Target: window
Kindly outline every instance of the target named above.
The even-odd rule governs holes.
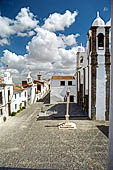
[[[91,37],[89,40],[89,52],[91,52]]]
[[[17,104],[15,104],[15,109],[17,109]]]
[[[72,95],[70,95],[70,102],[74,102],[74,96]]]
[[[60,85],[63,86],[65,86],[65,81],[60,81]]]
[[[26,96],[26,91],[25,93],[25,98]]]
[[[15,100],[16,98],[16,93],[15,95]]]
[[[10,90],[8,90],[8,103],[10,99]]]
[[[0,104],[3,104],[2,97],[2,92],[0,92]]]
[[[68,81],[68,86],[72,86],[72,81]]]
[[[1,108],[0,111],[0,115],[3,115],[3,112]]]
[[[103,49],[104,47],[104,35],[101,33],[99,33],[98,36],[98,47],[99,49]]]
[[[80,61],[81,65],[83,62],[83,56],[81,56]]]
[[[19,93],[19,97],[21,97],[21,93]]]

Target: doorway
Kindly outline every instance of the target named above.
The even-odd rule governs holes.
[[[70,102],[74,102],[74,96],[72,95],[70,95]]]
[[[10,104],[9,102],[8,104],[8,115],[10,116],[11,115]]]

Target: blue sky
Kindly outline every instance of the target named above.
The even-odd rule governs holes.
[[[22,28],[15,28],[19,30],[19,34],[13,33],[4,33],[4,37],[0,37],[1,40],[4,39],[1,44],[0,47],[0,57],[4,57],[4,50],[9,50],[5,52],[5,57],[8,59],[7,55],[11,55],[11,53],[15,54],[15,58],[17,55],[22,56],[18,58],[21,58],[27,54],[26,45],[28,45],[28,43],[32,41],[32,38],[36,36],[37,31],[34,31],[35,27],[36,29],[36,24],[40,27],[44,25],[45,20],[52,14],[56,13],[61,15],[65,14],[67,9],[72,14],[73,14],[75,10],[77,14],[75,17],[75,21],[69,24],[71,25],[67,26],[64,26],[64,30],[62,29],[58,29],[52,32],[54,32],[56,36],[62,35],[66,37],[66,36],[71,35],[75,35],[79,34],[79,36],[76,36],[76,46],[81,44],[82,42],[83,46],[85,46],[87,41],[87,33],[93,21],[96,17],[96,12],[99,11],[102,18],[105,22],[109,21],[111,13],[111,4],[110,0],[84,0],[86,1],[80,0],[17,0],[0,0],[0,13],[2,18],[1,19],[6,22],[6,18],[5,20],[4,17],[10,19],[11,21],[8,20],[7,23],[9,23],[13,25],[12,21],[16,20],[16,23],[18,19],[14,18],[18,15],[22,8],[28,9],[29,6],[29,10],[26,11],[29,13],[31,12],[33,15],[31,18],[36,21],[38,21],[37,23],[33,23],[34,25],[30,27],[31,28],[25,27],[26,28],[22,30]],[[3,62],[7,60],[2,60],[2,66],[1,66],[3,69],[4,64],[8,64],[11,69],[13,69],[13,66],[9,64],[11,63]],[[25,36],[21,35],[21,33],[25,33],[29,31],[33,31],[29,33],[31,34],[32,32],[32,36]],[[24,69],[18,66],[18,67],[19,72],[20,71]],[[52,59],[51,63],[55,63],[54,59],[53,61]],[[30,47],[30,49],[33,45],[31,42]],[[37,61],[38,59],[39,53],[37,56]],[[32,58],[29,54],[29,58],[30,56],[32,62]],[[67,47],[64,49],[68,49],[68,46]],[[40,67],[39,69],[37,65],[38,70],[40,70]],[[21,16],[20,14],[19,18],[19,20]],[[40,34],[42,35],[42,31]],[[39,58],[39,62],[40,64],[40,60]],[[9,31],[12,32],[12,30]],[[8,31],[10,30],[5,30]],[[63,54],[64,55],[65,51]]]

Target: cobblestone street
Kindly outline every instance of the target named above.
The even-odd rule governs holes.
[[[41,103],[36,103],[19,113],[14,117],[9,118],[9,120],[4,123],[0,123],[0,169],[7,170],[24,169],[53,170],[107,170],[108,144],[108,130],[109,122],[100,121],[82,120],[70,120],[76,123],[77,129],[73,130],[61,129],[59,131],[58,124],[65,121],[63,120],[37,120],[37,115],[42,105]]]

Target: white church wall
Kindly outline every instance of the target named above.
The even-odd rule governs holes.
[[[89,64],[89,118],[91,118],[91,66]]]
[[[83,84],[83,79],[84,81],[83,77],[84,79],[83,73],[83,69],[81,69],[80,72],[80,84]]]
[[[85,70],[85,95],[88,95],[88,67],[86,67]]]
[[[96,76],[97,74],[96,83],[96,120],[105,120],[106,103],[106,88],[105,73],[105,66],[103,65],[99,65],[97,69],[97,71]]]

